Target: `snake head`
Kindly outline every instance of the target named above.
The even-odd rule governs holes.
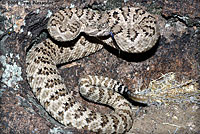
[[[83,31],[88,35],[91,36],[95,37],[108,36],[110,35],[110,28],[108,24],[106,23],[100,23],[100,24],[96,22],[92,21],[94,22],[90,22],[86,24]]]

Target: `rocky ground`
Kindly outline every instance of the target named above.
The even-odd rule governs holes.
[[[36,0],[38,1],[31,0],[27,1],[23,0],[13,1],[2,0],[0,6],[0,75],[1,79],[0,98],[0,132],[3,133],[58,133],[92,133],[86,130],[77,130],[73,128],[66,128],[48,115],[35,98],[26,80],[25,66],[25,61],[26,51],[33,43],[41,41],[48,37],[47,31],[45,30],[48,18],[51,14],[60,9],[67,7],[71,7],[90,8],[96,10],[107,10],[127,5],[136,6],[140,6],[157,16],[161,34],[160,38],[155,47],[143,54],[126,55],[122,53],[120,56],[108,48],[106,48],[88,57],[73,62],[60,67],[60,72],[65,81],[68,88],[74,91],[76,98],[86,106],[96,111],[101,111],[105,113],[111,112],[108,108],[91,103],[89,103],[80,97],[78,93],[78,78],[85,74],[104,75],[119,80],[126,84],[131,90],[147,88],[151,80],[159,78],[163,74],[174,72],[177,76],[177,81],[187,80],[193,79],[199,83],[200,71],[200,0],[159,0],[155,1],[151,0],[124,0],[123,2],[118,0],[97,0],[71,1],[66,2],[59,0],[54,1]],[[200,112],[199,105],[189,102],[185,103],[180,103],[146,107],[135,106],[135,118],[133,126],[130,133],[141,134],[196,134],[200,133]]]

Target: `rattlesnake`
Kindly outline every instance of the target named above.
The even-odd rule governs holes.
[[[124,133],[130,130],[133,120],[132,105],[122,95],[128,94],[129,90],[124,85],[110,78],[99,76],[86,76],[80,79],[80,92],[82,96],[92,101],[108,105],[114,108],[114,112],[105,115],[97,112],[92,111],[84,107],[72,97],[72,92],[67,89],[57,69],[56,65],[72,61],[84,57],[101,49],[106,44],[123,51],[130,53],[140,53],[148,50],[154,46],[159,36],[159,31],[155,17],[149,13],[138,7],[124,7],[104,12],[100,12],[87,9],[82,9],[74,8],[61,10],[54,14],[49,20],[47,28],[50,34],[53,39],[48,39],[32,47],[29,51],[26,58],[27,67],[26,71],[28,81],[36,97],[49,114],[61,123],[67,126],[74,127],[78,129],[87,129],[95,132],[104,133]],[[64,43],[57,45],[54,43],[58,41]]]

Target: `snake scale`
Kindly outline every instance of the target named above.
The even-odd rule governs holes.
[[[131,103],[124,98],[123,95],[127,94],[129,90],[122,84],[110,78],[99,76],[84,76],[79,80],[80,86],[80,91],[81,95],[91,101],[108,105],[113,107],[114,111],[109,114],[104,114],[97,112],[95,112],[83,106],[73,98],[72,91],[67,89],[57,69],[56,65],[72,61],[89,55],[101,49],[105,45],[109,45],[117,49],[130,53],[141,53],[148,50],[154,46],[159,36],[159,31],[155,16],[138,7],[124,7],[102,12],[94,11],[94,10],[74,8],[68,8],[57,12],[50,17],[47,27],[48,31],[52,38],[52,39],[49,38],[40,43],[33,46],[29,51],[26,58],[27,67],[26,71],[28,81],[36,97],[49,114],[65,126],[74,127],[78,129],[86,129],[94,132],[103,133],[123,133],[128,132],[133,124],[133,115]],[[56,42],[61,42],[60,45],[56,45]]]

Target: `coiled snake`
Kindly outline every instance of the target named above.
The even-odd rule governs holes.
[[[97,112],[94,112],[89,109],[84,107],[74,99],[71,92],[66,87],[57,69],[56,65],[59,64],[72,61],[89,55],[101,49],[106,44],[129,53],[141,53],[148,50],[154,46],[159,36],[159,31],[155,17],[142,9],[137,7],[124,7],[104,12],[99,12],[87,9],[82,9],[76,8],[60,10],[51,17],[48,23],[48,27],[47,28],[52,38],[54,39],[47,39],[31,48],[26,57],[27,69],[27,77],[30,85],[36,97],[49,114],[64,125],[74,127],[78,129],[87,129],[95,132],[104,133],[124,133],[129,131],[133,123],[131,107],[133,106],[121,95],[127,94],[129,92],[124,85],[112,79],[101,76],[86,76],[80,79],[80,92],[82,96],[92,101],[108,105],[114,108],[113,112],[105,115]],[[68,46],[56,45],[53,40],[59,41],[60,42],[67,42]],[[92,37],[92,40],[91,40],[86,37]]]

